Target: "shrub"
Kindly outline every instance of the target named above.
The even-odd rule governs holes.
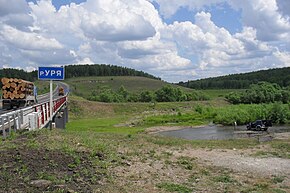
[[[242,103],[246,104],[257,103],[255,104],[264,103],[268,103],[279,102],[288,103],[290,100],[290,91],[286,90],[287,89],[284,90],[278,85],[274,83],[262,82],[261,82],[257,84],[253,84],[249,87],[251,88],[245,91],[247,92],[239,93],[233,92],[227,95],[226,97],[231,103],[236,104]]]
[[[140,102],[151,102],[155,100],[155,93],[154,93],[150,91],[142,91],[140,94]]]

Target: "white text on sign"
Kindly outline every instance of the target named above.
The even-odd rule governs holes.
[[[45,71],[40,71],[40,76],[44,75],[47,76],[62,76],[62,71],[60,70],[43,70]]]

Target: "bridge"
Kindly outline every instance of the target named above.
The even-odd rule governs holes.
[[[65,83],[59,82],[53,93],[53,104],[52,113],[50,112],[50,108],[49,93],[37,96],[38,103],[32,106],[18,109],[14,110],[6,110],[0,109],[0,131],[5,139],[11,132],[15,132],[21,130],[27,130],[31,131],[32,130],[41,129],[49,126],[50,119],[52,118],[52,126],[60,128],[64,128],[65,124],[68,120],[68,112],[67,108],[68,90],[69,86]],[[62,86],[66,92],[64,96],[58,96],[58,87]],[[50,116],[52,114],[51,118]]]

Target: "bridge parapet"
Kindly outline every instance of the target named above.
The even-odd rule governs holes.
[[[9,135],[10,135],[12,131],[23,130],[30,130],[41,129],[47,126],[50,120],[50,102],[45,102],[43,103],[34,105],[34,106],[29,107],[21,109],[4,114],[0,115],[0,131],[2,132],[3,138],[5,138]],[[65,106],[67,105],[67,95],[53,100],[53,108],[52,117],[54,117],[57,113],[59,111]]]

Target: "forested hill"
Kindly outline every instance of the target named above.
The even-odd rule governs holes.
[[[138,71],[130,68],[123,67],[111,65],[100,64],[96,64],[94,65],[73,65],[65,66],[65,78],[79,77],[94,76],[138,76],[150,78],[155,79],[161,79],[149,74],[142,71]],[[31,81],[33,81],[37,79],[37,71],[29,72],[22,70],[7,68],[9,69],[0,69],[0,78],[4,77],[8,77],[19,78]]]
[[[149,74],[142,71],[139,71],[129,68],[117,66],[113,65],[97,64],[95,65],[73,65],[65,66],[65,72],[66,78],[78,77],[97,76],[138,76],[150,78],[155,79],[161,79]]]
[[[265,70],[258,71],[254,72],[239,74],[235,74],[224,76],[197,80],[185,82],[179,82],[178,85],[191,88],[198,89],[242,89],[249,88],[250,85],[262,81],[264,81],[272,83],[276,83],[283,87],[289,86],[290,84],[290,67],[284,67],[286,68],[281,68]]]

